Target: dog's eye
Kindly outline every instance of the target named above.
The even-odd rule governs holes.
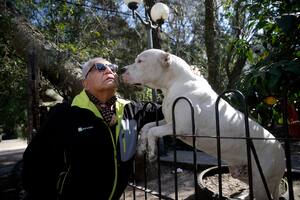
[[[137,63],[141,63],[143,61],[139,59],[137,62]]]

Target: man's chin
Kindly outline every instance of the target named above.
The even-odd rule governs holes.
[[[115,85],[116,86],[117,85],[116,80],[112,79],[107,79],[105,82],[105,84],[110,85]]]
[[[116,89],[117,87],[117,86],[116,82],[112,80],[113,81],[106,81],[103,85],[102,84],[103,88],[108,89]]]

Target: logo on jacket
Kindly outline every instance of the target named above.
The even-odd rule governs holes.
[[[87,130],[95,128],[93,126],[89,126],[87,127],[78,127],[78,132],[81,132]]]

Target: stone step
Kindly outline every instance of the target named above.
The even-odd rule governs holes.
[[[216,166],[218,161],[215,157],[209,155],[203,152],[198,151],[196,154],[197,155],[196,157],[197,165],[208,166]],[[193,165],[194,161],[193,160],[193,151],[191,151],[177,150],[177,163],[182,164],[186,164]],[[172,163],[174,162],[174,151],[171,151],[166,154],[167,155],[160,156],[160,160],[163,162],[167,162]],[[227,164],[223,161],[222,160],[222,165],[226,165]]]

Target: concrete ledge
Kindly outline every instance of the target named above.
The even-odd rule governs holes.
[[[218,161],[217,159],[203,152],[197,152],[197,158],[196,156],[197,164],[197,165],[208,166],[216,166]],[[182,164],[186,164],[193,165],[194,161],[193,160],[193,152],[191,151],[187,151],[177,150],[177,163]],[[161,156],[160,159],[163,162],[174,162],[174,151],[170,151],[172,152],[168,152],[166,156]],[[223,161],[222,160],[222,165],[226,165],[227,164]]]
[[[205,167],[213,166],[217,166],[217,162],[218,162],[216,158],[207,154],[203,152],[197,152],[197,165]],[[177,163],[180,164],[189,165],[193,165],[193,152],[191,151],[187,151],[177,150]],[[300,173],[300,154],[299,152],[295,152],[291,154],[291,158],[292,172],[295,173]],[[173,163],[174,161],[174,151],[171,151],[166,154],[168,155],[160,156],[160,160],[163,162],[169,163]],[[222,160],[222,165],[227,165],[227,163],[223,161]]]
[[[20,150],[24,149],[23,150],[27,147],[27,140],[19,139],[12,139],[8,140],[2,140],[0,143],[0,153],[8,152],[9,151]]]

